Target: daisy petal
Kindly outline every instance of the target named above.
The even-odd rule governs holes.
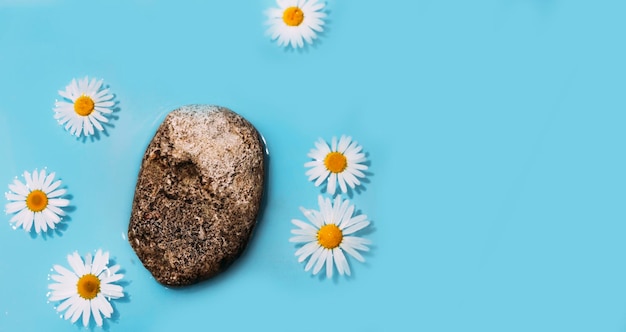
[[[318,247],[314,253],[313,251],[313,253],[305,267],[305,271],[309,271],[314,265],[318,260],[323,251],[324,251],[323,247],[319,246]]]
[[[327,190],[330,195],[334,195],[336,190],[337,178],[337,174],[335,173],[331,173],[328,179],[328,181]]]
[[[332,252],[328,251],[330,250],[324,249],[321,254],[317,261],[317,262],[313,270],[313,275],[316,275],[322,268],[326,262],[327,258],[327,256]]]
[[[350,276],[351,273],[349,265],[342,250],[338,249],[334,249],[333,252],[335,260],[335,263],[337,267],[339,274],[342,275],[346,274],[346,275]]]
[[[29,193],[29,191],[25,184],[16,179],[15,179],[13,183],[14,184],[9,184],[9,189],[15,193],[19,195],[24,196],[24,199]]]
[[[9,203],[5,205],[6,212],[7,214],[11,214],[24,209],[26,208],[26,204],[24,200],[20,201],[18,201]]]
[[[326,259],[326,274],[327,278],[331,278],[333,274],[333,256],[332,251],[329,250]]]

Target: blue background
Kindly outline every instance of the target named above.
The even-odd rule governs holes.
[[[126,299],[114,302],[117,315],[105,327],[111,331],[170,331],[176,329],[306,331],[626,331],[625,121],[626,51],[624,44],[626,1],[512,0],[328,1],[328,30],[314,46],[301,51],[283,51],[265,35],[263,10],[274,5],[274,1],[110,1],[0,0],[0,183],[9,183],[24,171],[45,167],[58,173],[72,196],[73,209],[63,231],[35,236],[11,228],[6,215],[0,231],[0,331],[66,331],[85,330],[59,318],[46,298],[49,271],[53,264],[66,264],[65,256],[77,249],[82,254],[102,247],[124,268]],[[267,205],[246,253],[225,275],[183,290],[168,289],[156,283],[137,258],[125,239],[136,178],[144,149],[167,112],[191,102],[227,106],[249,119],[266,138],[270,155]],[[366,236],[375,243],[364,264],[351,260],[353,277],[328,280],[305,273],[294,255],[296,247],[289,242],[292,218],[302,218],[299,207],[315,208],[319,190],[304,177],[306,155],[316,139],[349,134],[362,144],[371,161],[369,182],[351,199],[374,223]],[[52,110],[58,92],[73,78],[88,75],[106,79],[122,109],[107,134],[94,141],[79,142],[55,123]]]

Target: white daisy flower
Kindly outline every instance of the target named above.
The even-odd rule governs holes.
[[[365,154],[361,152],[362,148],[356,141],[352,141],[352,137],[341,136],[338,143],[336,137],[332,138],[331,147],[322,139],[315,143],[316,149],[312,149],[307,155],[315,160],[303,164],[306,168],[311,167],[305,174],[309,177],[309,181],[315,180],[315,186],[320,186],[328,177],[327,190],[329,194],[334,195],[338,183],[340,188],[343,193],[347,193],[347,186],[353,188],[361,183],[358,178],[364,178],[365,174],[361,171],[367,170],[368,166],[362,164],[366,161]]]
[[[369,251],[367,245],[372,243],[369,240],[350,235],[370,225],[366,215],[353,216],[355,208],[348,200],[343,201],[338,195],[333,204],[329,198],[324,199],[322,196],[318,196],[319,211],[300,208],[311,224],[295,219],[291,220],[298,228],[291,231],[295,236],[288,241],[298,243],[305,243],[295,253],[300,263],[309,258],[304,271],[309,271],[312,267],[314,276],[326,265],[326,274],[328,278],[332,277],[333,271],[333,265],[335,265],[340,275],[350,275],[350,267],[345,256],[344,251],[359,261],[364,262],[364,259],[358,251]]]
[[[16,213],[9,221],[14,224],[15,228],[22,227],[26,232],[30,231],[33,225],[36,233],[41,231],[46,232],[49,228],[54,230],[56,226],[61,220],[65,213],[61,208],[69,205],[70,201],[61,197],[66,194],[66,189],[58,189],[62,183],[60,180],[54,182],[55,172],[46,175],[46,169],[39,171],[33,171],[32,176],[26,170],[23,175],[26,183],[26,185],[17,179],[8,187],[12,191],[5,194],[6,198],[10,202],[6,204],[6,214]]]
[[[95,134],[94,127],[100,131],[104,130],[102,123],[106,123],[110,120],[104,116],[113,113],[112,107],[115,105],[113,94],[109,93],[109,89],[102,89],[103,84],[103,80],[98,81],[93,77],[90,82],[87,76],[81,80],[73,79],[64,91],[58,92],[65,100],[55,102],[55,114],[54,118],[57,119],[60,125],[65,125],[65,129],[69,131],[72,135],[81,136],[81,134],[87,136]]]
[[[324,23],[322,19],[327,16],[322,11],[325,6],[323,2],[316,0],[277,0],[278,8],[272,8],[266,11],[268,18],[266,24],[270,26],[267,31],[271,36],[272,40],[278,39],[278,46],[290,46],[294,48],[302,48],[304,44],[303,40],[309,44],[313,44],[313,39],[317,38],[317,32],[322,32]]]
[[[54,270],[58,273],[50,276],[56,283],[52,283],[48,287],[51,291],[48,295],[50,301],[63,301],[56,309],[58,313],[65,311],[63,316],[65,320],[70,319],[73,324],[82,316],[82,324],[87,328],[92,315],[97,326],[103,326],[103,317],[110,318],[114,310],[108,300],[124,297],[123,287],[113,283],[123,278],[123,274],[116,274],[120,269],[119,264],[108,268],[109,260],[109,253],[98,250],[92,260],[91,254],[86,254],[84,263],[79,254],[75,252],[67,257],[68,262],[73,272],[59,265],[54,265]]]

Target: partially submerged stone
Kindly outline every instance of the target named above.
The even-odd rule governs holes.
[[[160,283],[171,286],[181,286],[193,284],[216,275],[226,269],[245,249],[256,222],[262,197],[264,181],[264,148],[260,135],[250,123],[239,115],[225,108],[214,106],[193,105],[182,107],[170,113],[160,126],[145,153],[137,182],[128,232],[129,242],[144,265]]]

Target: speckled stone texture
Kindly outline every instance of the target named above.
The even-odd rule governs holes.
[[[191,105],[174,110],[165,118],[145,152],[136,187],[128,233],[129,242],[144,265],[160,283],[170,286],[182,286],[194,284],[216,275],[226,269],[245,249],[256,222],[262,197],[264,176],[264,147],[259,134],[249,122],[239,115],[225,108],[215,106]]]

